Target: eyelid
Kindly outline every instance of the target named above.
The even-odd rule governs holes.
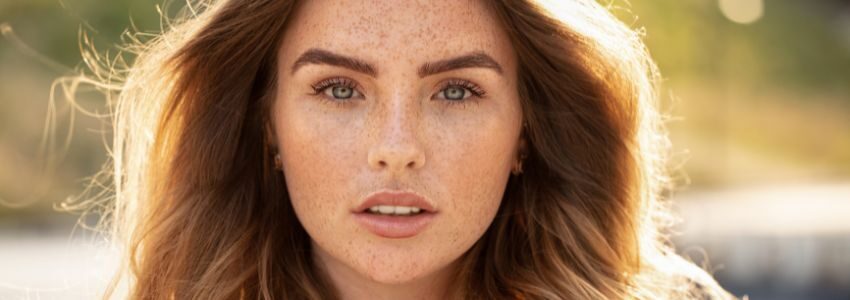
[[[332,86],[341,86],[357,90],[359,91],[359,84],[354,80],[350,78],[346,77],[338,76],[323,79],[316,83],[311,85],[315,92],[319,93],[325,89]]]
[[[459,86],[468,90],[475,96],[481,98],[486,97],[487,93],[481,86],[469,80],[457,78],[451,78],[442,82],[437,86],[439,86],[438,91],[441,91],[451,86]]]

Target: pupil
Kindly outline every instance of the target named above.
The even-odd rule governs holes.
[[[464,90],[459,88],[454,87],[450,87],[452,88],[447,89],[447,98],[452,99],[459,99],[463,98]]]
[[[334,87],[332,90],[334,97],[339,98],[347,98],[351,97],[352,91],[350,88],[344,87]]]

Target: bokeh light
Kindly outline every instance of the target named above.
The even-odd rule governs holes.
[[[719,0],[719,4],[721,11],[725,17],[734,22],[742,24],[749,24],[758,21],[763,16],[764,10],[764,4],[763,0]]]

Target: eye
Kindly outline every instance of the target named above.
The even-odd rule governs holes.
[[[341,102],[345,102],[353,98],[362,98],[363,95],[357,90],[357,85],[352,79],[341,77],[331,78],[323,80],[311,86],[315,92],[314,95],[324,94],[325,97],[329,99],[341,100]]]
[[[443,100],[451,104],[460,104],[471,101],[474,101],[478,99],[469,99],[470,97],[481,98],[485,96],[487,93],[476,84],[466,80],[456,79],[451,79],[441,85],[441,89],[434,97],[437,99]]]
[[[449,86],[441,91],[443,99],[452,100],[461,100],[467,98],[471,93],[467,89],[457,86]]]

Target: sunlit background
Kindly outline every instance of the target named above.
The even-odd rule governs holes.
[[[670,193],[683,221],[674,237],[679,251],[712,271],[721,283],[738,296],[749,295],[751,299],[850,299],[850,0],[651,0],[611,3],[612,10],[628,24],[646,29],[645,39],[664,76],[662,106],[674,145],[671,168],[679,188]],[[114,56],[124,28],[156,33],[161,27],[156,0],[0,0],[0,231],[0,299],[93,299],[115,265],[114,256],[99,236],[82,228],[97,219],[61,211],[60,203],[80,193],[105,161],[110,124],[71,109],[57,89],[55,105],[51,105],[51,82],[58,77],[82,70],[79,31],[87,32],[100,53]],[[103,97],[86,88],[79,94],[81,109],[104,114]],[[44,134],[53,127],[55,135]]]

